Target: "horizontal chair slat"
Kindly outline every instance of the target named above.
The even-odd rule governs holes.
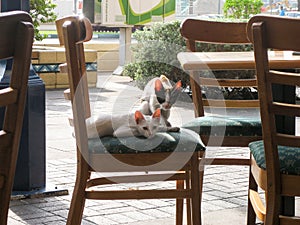
[[[268,74],[270,74],[269,78],[272,83],[278,83],[278,84],[295,86],[300,86],[300,74],[292,73],[283,72],[277,71],[272,71]]]
[[[2,89],[0,91],[0,107],[1,107],[16,103],[18,92],[17,90],[13,89],[10,87]]]
[[[6,147],[11,145],[13,136],[11,135],[13,134],[7,133],[5,131],[1,130],[0,133],[0,144],[1,142],[0,153],[2,150],[1,148],[5,149]]]
[[[287,146],[300,147],[300,137],[298,136],[291,135],[279,133],[277,133],[276,136],[276,138],[278,145]]]
[[[256,79],[222,79],[204,78],[200,78],[200,81],[201,85],[206,86],[211,86],[230,87],[253,87],[257,86],[257,82]]]
[[[262,137],[260,136],[238,136],[238,139],[237,136],[215,136],[205,135],[201,135],[201,138],[203,142],[206,146],[220,146],[220,143],[222,146],[233,147],[239,145],[239,146],[244,147],[248,147],[248,144],[253,141],[257,141],[262,139]]]
[[[280,220],[280,224],[283,225],[299,225],[299,220],[300,218],[298,217],[293,217],[283,216],[279,216]]]
[[[207,100],[207,99],[202,101],[204,106],[216,107],[239,108],[258,108],[259,106],[259,101],[257,100],[235,100],[217,99],[211,99]]]
[[[204,157],[206,158],[201,159],[201,164],[206,165],[225,165],[229,166],[246,165],[250,165],[250,159],[232,158],[210,158]]]
[[[87,185],[88,189],[90,187],[101,185],[110,184],[116,184],[134,182],[147,182],[151,181],[152,182],[166,180],[182,180],[186,179],[186,174],[182,172],[176,172],[176,174],[168,174],[164,173],[160,174],[142,175],[128,176],[121,176],[105,177],[92,179],[88,181]]]
[[[278,102],[273,102],[273,104],[271,106],[271,111],[272,111],[277,115],[297,116],[299,117],[300,115],[300,105],[291,104]]]
[[[188,190],[136,190],[138,191],[132,190],[125,190],[123,191],[119,190],[117,191],[87,191],[86,194],[86,198],[91,199],[101,199],[105,200],[118,199],[155,199],[162,198],[166,199],[171,198],[190,198],[192,193]]]
[[[187,168],[189,164],[182,165],[182,161],[177,159],[184,159],[189,158],[192,154],[198,154],[201,158],[204,152],[197,152],[191,153],[191,155],[187,155],[186,152],[177,152],[155,153],[148,153],[126,154],[115,154],[91,153],[91,156],[89,160],[89,164],[91,168],[96,171],[103,172],[118,172],[121,170],[116,167],[114,163],[111,163],[112,159],[121,162],[126,164],[124,165],[130,165],[124,167],[123,172],[145,172],[147,166],[151,166],[151,171],[173,171],[174,169],[179,170]],[[167,159],[168,157],[168,163],[161,163],[157,166],[154,167],[152,166]]]

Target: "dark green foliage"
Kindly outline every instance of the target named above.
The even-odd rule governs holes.
[[[134,56],[134,62],[126,65],[124,69],[124,75],[128,76],[134,79],[139,87],[143,88],[148,81],[154,77],[157,77],[164,73],[170,80],[175,82],[181,79],[185,89],[189,84],[189,75],[181,69],[177,56],[178,52],[186,51],[186,47],[185,42],[180,33],[180,20],[167,23],[157,23],[150,27],[145,27],[141,30],[135,32],[133,37],[137,40],[137,44],[132,47],[132,49]],[[229,45],[219,44],[197,43],[197,51],[248,51],[252,49],[252,45]],[[224,76],[224,75],[232,77],[253,77],[253,71],[248,72],[242,71],[236,71],[232,73],[232,71],[219,71],[221,72],[214,71],[215,76]]]
[[[51,0],[30,0],[30,12],[29,12],[32,17],[33,21],[35,37],[35,40],[41,40],[47,37],[46,36],[41,34],[40,35],[39,28],[40,24],[46,23],[53,22],[56,20],[57,16],[54,11],[55,6],[57,5],[53,4]]]
[[[149,27],[145,27],[141,30],[137,30],[134,34],[134,38],[137,40],[137,44],[132,47],[132,49],[134,56],[134,63],[131,63],[125,66],[124,76],[125,75],[129,76],[135,80],[140,88],[143,88],[148,81],[154,77],[157,77],[164,74],[171,80],[175,82],[181,80],[184,87],[189,82],[189,76],[185,72],[181,70],[177,58],[177,54],[180,52],[185,51],[185,42],[179,33],[180,24],[179,20],[167,23],[156,23]]]

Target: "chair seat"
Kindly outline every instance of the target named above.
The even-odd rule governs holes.
[[[89,151],[96,153],[124,154],[131,153],[163,152],[171,152],[175,151],[179,152],[183,152],[204,151],[205,149],[204,145],[200,139],[198,134],[190,130],[186,129],[182,129],[178,132],[169,132],[157,133],[154,137],[149,139],[142,137],[122,137],[120,138],[108,136],[106,137],[89,139],[88,146],[89,144]]]
[[[228,116],[204,116],[202,117],[198,117],[187,123],[182,126],[183,127],[194,131],[201,135],[222,136],[261,136],[262,134],[261,125],[261,121],[259,116],[248,117]]]
[[[281,173],[291,175],[300,175],[300,148],[283,146],[279,146],[278,149],[280,165],[280,169]],[[266,168],[264,149],[264,146],[263,141],[254,141],[256,142],[251,142],[249,145],[250,150],[256,162],[259,167],[265,170]]]

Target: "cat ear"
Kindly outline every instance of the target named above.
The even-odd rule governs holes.
[[[163,89],[163,85],[161,81],[162,80],[156,79],[155,84],[155,91],[159,92],[160,91]]]
[[[135,114],[135,118],[136,124],[139,124],[143,121],[145,121],[144,115],[139,111],[136,111]]]
[[[176,90],[180,90],[182,86],[182,83],[180,79],[175,85],[174,88]]]
[[[156,109],[152,116],[152,118],[160,118],[161,114],[161,110],[160,109]]]

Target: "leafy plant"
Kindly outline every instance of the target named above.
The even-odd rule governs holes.
[[[185,72],[181,70],[177,57],[178,53],[185,50],[185,42],[180,33],[180,21],[173,21],[166,23],[156,23],[149,27],[145,27],[141,30],[135,31],[133,35],[137,41],[137,43],[132,49],[134,56],[134,62],[125,66],[124,74],[134,79],[139,87],[143,88],[148,81],[154,77],[157,77],[164,73],[170,80],[174,81],[181,80],[184,86],[189,81],[189,76]]]
[[[29,12],[33,20],[34,30],[35,36],[35,40],[41,40],[47,37],[48,36],[44,34],[44,35],[39,32],[39,28],[40,24],[46,23],[53,22],[56,20],[57,16],[54,11],[56,4],[52,4],[52,0],[30,0],[30,12]]]
[[[180,33],[180,21],[173,21],[166,23],[156,23],[149,27],[145,27],[141,30],[136,31],[133,35],[137,41],[136,45],[132,47],[134,58],[134,62],[127,64],[124,68],[124,75],[132,78],[135,80],[138,87],[143,88],[148,81],[154,77],[157,77],[164,73],[170,80],[175,82],[181,80],[184,88],[189,85],[189,75],[183,71],[180,67],[179,61],[177,59],[177,55],[179,52],[186,51],[186,47],[185,42]],[[197,51],[248,51],[252,49],[251,45],[234,45],[218,44],[220,45],[205,43],[197,43]],[[234,73],[229,73],[234,77],[241,76],[245,76],[244,72],[238,71]],[[227,71],[216,72],[216,76],[224,75]]]
[[[261,8],[263,5],[263,4],[262,0],[226,0],[226,2],[224,4],[223,9],[225,17],[239,19],[249,19],[251,15],[253,15],[257,14],[261,12]]]

